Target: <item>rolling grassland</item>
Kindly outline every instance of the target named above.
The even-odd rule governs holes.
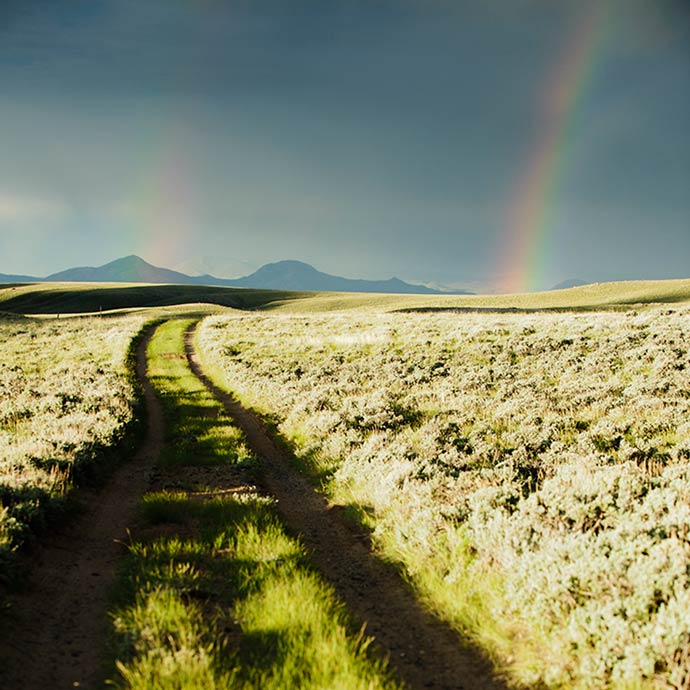
[[[187,310],[190,305],[213,304],[223,307],[251,310],[264,307],[273,302],[307,297],[310,293],[189,285],[93,283],[34,283],[17,285],[0,285],[0,313],[5,312],[17,314],[71,314],[98,313],[119,310],[178,306]]]
[[[305,547],[284,532],[271,497],[255,487],[255,460],[238,429],[188,367],[181,340],[186,321],[205,317],[195,342],[205,372],[262,414],[299,456],[300,465],[338,506],[370,530],[377,553],[401,567],[423,602],[489,654],[511,683],[554,688],[690,688],[690,306],[690,281],[651,281],[588,286],[538,295],[457,297],[287,293],[192,286],[30,285],[0,287],[0,585],[12,575],[15,551],[63,513],[70,487],[98,473],[108,458],[119,462],[129,456],[137,405],[133,360],[138,333],[152,320],[177,319],[161,328],[150,351],[151,373],[165,407],[167,437],[122,576],[114,620],[119,687],[190,687],[393,687],[388,674],[367,652],[367,640],[357,635],[332,591],[309,567]],[[101,317],[26,318],[17,314],[61,314],[104,309]]]
[[[336,503],[345,505],[370,527],[377,549],[401,566],[421,596],[436,612],[482,645],[516,684],[543,684],[551,688],[688,688],[690,677],[690,309],[683,306],[594,313],[374,313],[364,296],[341,298],[368,310],[343,314],[309,313],[209,317],[202,323],[197,340],[203,364],[216,381],[271,421]]]
[[[24,314],[97,313],[110,311],[168,307],[189,309],[189,305],[208,305],[245,310],[272,310],[316,313],[349,310],[395,311],[406,310],[580,310],[622,308],[649,303],[690,303],[690,279],[669,280],[627,281],[587,285],[574,288],[536,293],[508,295],[420,295],[302,292],[191,285],[96,283],[56,283],[0,284],[0,313]]]
[[[512,311],[536,311],[555,310],[574,311],[623,309],[651,303],[679,304],[690,303],[690,279],[671,280],[626,281],[586,285],[573,288],[535,293],[486,295],[407,295],[340,293],[312,293],[305,297],[297,293],[278,298],[266,307],[272,310],[307,313],[317,313],[341,311],[441,311],[445,310],[474,311]]]
[[[6,574],[5,567],[11,555],[30,535],[50,518],[50,511],[59,508],[75,479],[91,473],[104,451],[123,440],[132,421],[135,398],[131,369],[128,360],[132,341],[145,323],[143,315],[105,319],[94,318],[35,320],[17,318],[0,320],[0,487],[0,581]]]
[[[366,637],[349,633],[347,621],[331,589],[310,569],[304,547],[295,539],[288,536],[275,514],[272,498],[260,494],[252,482],[256,461],[246,446],[238,428],[223,414],[221,406],[192,373],[184,355],[183,335],[190,321],[174,320],[160,326],[149,346],[150,375],[164,406],[167,438],[151,491],[143,499],[144,528],[139,530],[120,578],[118,607],[113,616],[116,639],[117,687],[147,690],[175,688],[241,688],[252,689],[317,688],[377,690],[396,688],[379,662],[368,659]]]

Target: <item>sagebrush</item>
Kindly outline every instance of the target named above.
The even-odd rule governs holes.
[[[585,688],[653,686],[683,688],[690,684],[688,618],[690,600],[690,310],[682,307],[612,313],[552,314],[503,314],[257,315],[207,318],[198,337],[208,369],[247,403],[268,414],[318,474],[330,477],[326,485],[336,501],[356,504],[370,519],[379,548],[403,563],[421,593],[440,614],[476,638],[518,682]]]

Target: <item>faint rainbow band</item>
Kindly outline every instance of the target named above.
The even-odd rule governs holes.
[[[577,119],[590,84],[604,43],[608,21],[608,2],[604,0],[592,0],[587,6],[580,21],[570,37],[551,76],[547,81],[540,113],[544,122],[525,168],[521,169],[507,212],[501,247],[497,281],[500,292],[512,293],[525,292],[539,288],[546,260],[546,251],[549,235],[553,228],[558,190],[576,131]]]

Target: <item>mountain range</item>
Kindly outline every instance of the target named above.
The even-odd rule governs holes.
[[[181,272],[152,265],[136,255],[131,255],[97,267],[77,267],[58,272],[43,278],[21,275],[0,274],[0,283],[47,282],[108,282],[206,285],[303,291],[352,292],[417,294],[472,294],[464,290],[444,291],[424,286],[407,283],[395,277],[388,280],[369,280],[351,279],[324,273],[301,261],[289,260],[266,264],[251,274],[241,278],[231,279],[218,278],[211,275],[191,276]]]

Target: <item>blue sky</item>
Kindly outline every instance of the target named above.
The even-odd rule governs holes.
[[[366,278],[399,277],[493,290],[513,192],[539,140],[539,111],[551,74],[588,3],[562,0],[424,0],[195,0],[124,0],[45,2],[4,0],[0,10],[0,272],[44,275],[73,265],[97,265],[133,252],[158,265],[190,267],[197,264],[256,266],[285,258],[299,258],[331,273]],[[541,259],[541,287],[569,278],[588,280],[683,277],[690,274],[690,5],[684,0],[599,0],[610,4],[608,26],[581,99],[568,149],[564,151]]]

